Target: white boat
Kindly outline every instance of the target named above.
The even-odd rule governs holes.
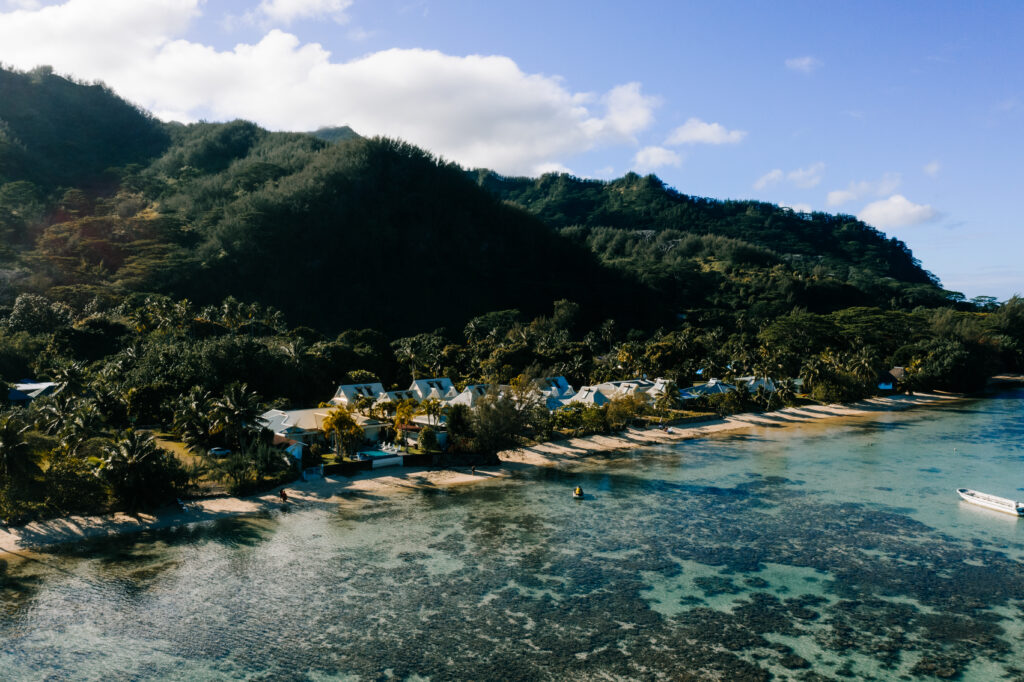
[[[1024,516],[1024,503],[969,489],[961,488],[956,490],[963,500],[973,504],[997,511],[1012,514],[1016,516]]]

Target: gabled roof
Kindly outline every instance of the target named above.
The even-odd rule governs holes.
[[[574,394],[573,388],[563,376],[557,376],[555,377],[547,377],[535,380],[535,382],[542,391],[551,396],[560,396]]]
[[[330,408],[309,408],[303,409],[286,411],[278,410],[271,410],[264,413],[258,418],[262,425],[273,433],[281,435],[298,432],[311,432],[321,430],[321,425]]]
[[[362,384],[357,384],[343,385],[339,386],[331,402],[343,404],[348,404],[353,403],[360,398],[365,397],[375,399],[385,392],[382,383],[366,383]]]
[[[423,400],[429,397],[436,397],[438,399],[442,399],[450,390],[454,389],[454,385],[450,379],[446,378],[431,378],[429,379],[414,380],[408,390],[415,392],[417,400]],[[436,390],[436,396],[431,396],[431,393]]]
[[[484,384],[466,386],[464,390],[455,397],[448,401],[450,405],[465,405],[469,407],[475,406],[480,399],[487,394],[491,386]]]
[[[419,399],[415,392],[411,390],[396,390],[394,391],[386,391],[379,396],[377,400],[378,403],[385,402],[393,402],[397,403],[408,399],[419,400]]]
[[[711,378],[707,383],[686,389],[686,392],[693,395],[709,395],[713,394],[726,393],[736,387],[732,385],[715,378]]]
[[[25,380],[15,384],[9,391],[8,400],[13,401],[29,401],[41,396],[49,395],[53,391],[57,384],[54,382],[37,382],[29,380]]]
[[[568,402],[573,403],[582,403],[600,406],[611,401],[598,387],[583,386]]]
[[[751,376],[747,377],[741,377],[737,378],[737,384],[745,384],[750,392],[755,392],[759,387],[763,387],[768,391],[772,392],[776,390],[775,382],[771,378],[765,377],[760,377]]]

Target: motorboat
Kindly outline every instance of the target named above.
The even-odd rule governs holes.
[[[958,488],[957,493],[964,501],[993,510],[1010,514],[1020,517],[1024,516],[1024,502],[1020,502],[986,493],[964,488]]]

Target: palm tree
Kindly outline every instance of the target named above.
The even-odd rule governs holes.
[[[419,414],[425,414],[432,425],[437,426],[443,407],[443,403],[439,400],[435,398],[428,398],[420,403],[416,412]]]
[[[11,485],[26,479],[36,471],[36,466],[32,458],[32,454],[24,435],[29,426],[23,422],[17,414],[9,412],[0,415],[0,485]]]
[[[787,404],[792,402],[796,396],[796,386],[792,379],[786,379],[776,383],[777,391],[777,395],[782,402]]]
[[[251,437],[257,433],[260,429],[257,419],[261,412],[260,397],[243,383],[235,382],[228,386],[223,396],[212,401],[210,406],[212,427],[211,432],[223,434],[227,443],[240,450],[246,449]]]
[[[55,384],[54,395],[59,395],[76,396],[82,393],[87,384],[87,374],[83,363],[79,362],[70,362],[59,366],[52,371],[52,378]]]
[[[97,466],[97,474],[110,485],[114,496],[133,513],[141,506],[166,501],[174,492],[181,479],[181,470],[165,451],[158,447],[152,435],[128,429],[120,434],[113,442],[103,448],[104,457]]]
[[[662,392],[655,398],[655,407],[662,412],[667,412],[673,409],[677,409],[681,403],[680,390],[678,384],[674,381],[668,381],[665,384]]]
[[[322,423],[320,428],[326,433],[333,436],[335,454],[340,454],[342,450],[350,455],[355,448],[365,437],[364,431],[356,422],[349,411],[344,407],[339,405],[328,412]]]
[[[401,439],[407,450],[408,439],[404,431],[401,427],[406,426],[412,423],[412,419],[416,411],[417,406],[416,401],[411,399],[401,401],[396,407],[394,422],[396,431],[401,432]]]
[[[204,390],[199,386],[195,386],[177,401],[174,410],[174,431],[192,452],[205,452],[210,445],[210,432],[211,400],[210,393]]]
[[[365,416],[372,416],[372,410],[375,400],[368,396],[360,396],[355,402],[355,409],[361,414]]]

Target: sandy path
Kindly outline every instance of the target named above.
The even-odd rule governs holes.
[[[566,466],[595,453],[620,451],[702,437],[717,433],[754,427],[790,425],[843,417],[854,417],[939,404],[960,398],[952,395],[915,394],[870,399],[847,405],[819,405],[790,408],[764,414],[741,414],[681,428],[675,426],[671,431],[630,429],[615,435],[597,435],[538,445],[501,453],[503,467],[478,467],[475,474],[467,468],[432,470],[424,468],[395,468],[364,472],[352,478],[330,477],[285,485],[292,504],[297,506],[332,505],[366,496],[466,484],[506,476],[514,470],[540,466]],[[16,552],[31,547],[40,547],[88,538],[161,528],[280,508],[281,502],[276,489],[265,494],[244,498],[216,498],[196,501],[186,513],[175,509],[132,517],[122,513],[99,517],[68,517],[30,523],[22,528],[0,529],[0,552]]]

